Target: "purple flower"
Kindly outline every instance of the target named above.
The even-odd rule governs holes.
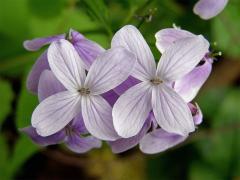
[[[162,129],[168,132],[186,136],[195,129],[191,112],[187,104],[180,95],[177,94],[171,86],[172,82],[182,78],[192,70],[201,60],[208,51],[209,45],[207,41],[201,36],[190,37],[177,41],[168,49],[163,54],[157,68],[156,67],[154,58],[147,44],[139,31],[134,26],[128,25],[118,31],[113,38],[112,43],[112,47],[122,46],[134,53],[137,58],[137,62],[131,75],[136,78],[142,81],[142,82],[130,88],[118,99],[113,108],[113,123],[118,135],[124,138],[132,137],[138,134],[142,128],[151,110],[152,110],[158,124]]]
[[[56,77],[63,85],[66,90],[53,95],[42,101],[33,112],[32,117],[32,125],[36,130],[38,134],[45,137],[56,133],[68,125],[72,119],[80,113],[82,114],[84,123],[88,131],[94,136],[100,139],[107,140],[115,140],[119,137],[113,128],[112,115],[112,108],[108,102],[103,98],[100,95],[114,88],[127,79],[135,64],[135,56],[124,48],[118,47],[108,50],[98,56],[89,69],[87,76],[84,69],[85,65],[72,44],[68,41],[63,39],[58,41],[54,41],[50,46],[47,53],[49,65],[53,73]]]
[[[69,36],[67,38],[65,34],[47,37],[42,38],[38,38],[31,40],[26,40],[23,44],[25,48],[26,49],[30,51],[35,51],[39,50],[42,46],[47,45],[55,41],[62,39],[69,39],[73,45],[84,62],[84,66],[89,70],[90,66],[99,54],[100,54],[105,51],[104,50],[103,48],[94,42],[87,39],[82,35],[76,31],[75,31],[71,29],[69,32]],[[30,73],[29,74],[27,80],[27,86],[28,90],[34,93],[37,93],[38,84],[40,76],[43,70],[48,69],[50,69],[47,58],[47,50],[43,52],[43,53],[37,60],[33,66]]]
[[[116,153],[120,153],[130,149],[138,144],[139,144],[140,148],[141,151],[148,154],[160,153],[182,142],[187,139],[188,136],[182,136],[177,134],[171,133],[169,133],[160,128],[158,128],[158,125],[154,117],[152,112],[151,112],[148,117],[148,118],[145,123],[140,132],[136,135],[132,137],[128,138],[122,138],[115,141],[109,142],[113,152]],[[202,114],[200,109],[198,105],[194,105],[190,103],[188,103],[188,105],[191,111],[193,118],[194,123],[195,125],[199,125],[202,121]]]
[[[79,113],[76,118],[73,119],[68,125],[58,132],[52,135],[45,137],[40,136],[37,132],[35,128],[31,126],[21,129],[21,131],[25,133],[36,143],[42,146],[45,146],[54,144],[65,143],[68,148],[77,153],[83,153],[92,149],[93,148],[97,148],[101,147],[101,141],[97,139],[92,136],[85,136],[89,133],[88,132],[85,127],[84,124],[81,113]],[[44,70],[41,75],[40,78],[38,88],[38,95],[40,102],[52,95],[66,90],[62,84],[57,80],[53,73],[49,70]]]
[[[177,93],[187,102],[188,102],[192,101],[197,94],[200,89],[209,76],[211,72],[212,68],[212,59],[207,57],[209,52],[208,50],[203,58],[202,56],[202,63],[196,67],[190,72],[183,77],[178,80],[177,79],[174,83],[174,88]],[[155,38],[156,36],[156,45],[160,52],[164,53],[165,50],[169,48],[177,41],[186,38],[192,37],[196,37],[198,35],[192,34],[192,33],[185,30],[178,29],[174,28],[168,28],[166,29],[160,30],[160,31],[156,33]]]
[[[228,1],[229,0],[199,0],[195,5],[193,10],[195,14],[200,16],[203,19],[207,20],[212,18],[219,14],[225,7],[227,5]]]

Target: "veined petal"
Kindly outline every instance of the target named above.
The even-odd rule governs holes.
[[[38,85],[40,76],[43,70],[44,71],[46,69],[50,69],[47,58],[47,51],[46,51],[41,54],[41,55],[37,60],[33,66],[29,74],[28,73],[27,82],[27,89],[32,92],[37,94],[38,92]]]
[[[48,97],[55,94],[59,92],[61,92],[66,90],[65,88],[58,80],[50,70],[44,70],[41,75],[39,80],[38,91],[38,97],[40,102],[47,98]]]
[[[25,49],[31,51],[35,51],[39,50],[42,46],[49,44],[53,42],[61,39],[65,39],[65,34],[60,34],[62,35],[48,36],[50,37],[37,38],[30,40],[28,40],[24,41],[23,45]]]
[[[105,99],[100,96],[96,95],[94,96],[83,96],[82,99],[82,113],[84,122],[87,129],[92,135],[100,139],[105,140],[115,140],[119,138],[119,137],[114,129],[113,125],[111,111],[112,113],[112,107],[107,103]]]
[[[34,111],[32,115],[32,121],[31,119],[32,125],[35,129],[36,128],[37,133],[42,136],[48,136],[53,134],[59,131],[65,127],[81,110],[80,98],[81,98],[78,93],[73,93],[68,91],[64,91],[59,93],[58,93],[49,97],[41,102]]]
[[[151,121],[150,117],[149,117],[144,124],[142,128],[138,134],[132,137],[128,138],[121,138],[114,141],[109,142],[110,145],[113,152],[116,153],[120,153],[128,150],[132,148],[138,144],[139,142],[144,136],[147,132],[151,126]]]
[[[153,112],[156,119],[156,120],[161,128],[170,133],[175,133],[184,136],[188,135],[191,132],[195,130],[195,129],[191,112],[187,104],[173,89],[169,87],[164,84],[160,84],[162,85],[154,86],[152,93],[152,100]]]
[[[150,84],[146,82],[142,82],[132,87],[128,90],[118,99],[113,108],[113,123],[116,130],[119,135],[124,138],[128,138],[137,135],[142,128],[152,108],[151,103],[151,93],[152,89]]]
[[[71,37],[71,42],[77,51],[82,60],[84,61],[88,70],[90,70],[89,69],[91,65],[96,59],[99,55],[105,51],[105,49],[103,48],[98,44],[93,41],[90,40],[86,38],[81,34],[76,31],[71,29],[70,32]]]
[[[224,9],[228,2],[228,0],[199,0],[195,5],[193,10],[195,14],[200,16],[201,18],[206,20],[210,19],[215,16],[217,15]]]
[[[56,41],[51,44],[48,50],[48,60],[52,71],[58,79],[65,87],[66,88],[71,91],[77,90],[83,85],[86,76],[84,68],[85,66],[82,60],[79,56],[72,44],[66,40],[59,40],[61,41]]]
[[[172,45],[173,45],[174,42],[181,39],[189,37],[193,37],[197,36],[188,31],[180,29],[172,28],[167,28],[162,30],[161,30],[156,33],[155,35],[156,41],[156,45],[159,51],[162,53]]]
[[[65,142],[68,148],[74,152],[77,153],[84,153],[94,148],[100,148],[101,146],[101,141],[97,139],[96,138],[91,136],[87,137],[81,137],[77,134],[73,134],[70,136],[68,136]]]
[[[203,115],[201,110],[198,104],[197,103],[193,104],[192,103],[188,103],[188,105],[191,111],[193,118],[194,124],[197,125],[201,124],[203,120]]]
[[[208,51],[209,47],[209,43],[200,35],[199,36],[187,38],[182,39],[177,41],[168,49],[164,52],[161,58],[157,68],[157,76],[161,79],[165,81],[174,81],[181,78],[188,73],[193,70],[193,69],[203,58]]]
[[[70,125],[72,129],[73,129],[81,134],[88,134],[88,132],[86,128],[83,120],[82,113],[80,113],[72,120],[74,121],[71,121],[69,125]]]
[[[111,45],[113,47],[121,46],[125,48],[136,55],[138,64],[137,62],[133,72],[132,71],[131,75],[138,79],[143,81],[148,80],[154,76],[156,71],[156,66],[154,58],[152,53],[148,45],[143,37],[136,27],[135,27],[131,25],[126,25],[117,32],[114,36],[112,40]]]
[[[132,71],[134,67],[134,65],[136,61],[134,60],[135,56],[131,53],[125,49],[121,47],[117,47],[106,51],[98,57],[92,65],[88,73],[85,83],[85,87],[89,87],[91,94],[97,95],[108,91],[114,88],[120,84],[125,80],[126,80]]]
[[[26,134],[31,138],[33,142],[42,146],[45,146],[52,145],[60,143],[64,140],[65,136],[65,135],[64,131],[60,131],[52,135],[45,137],[40,136],[36,131],[36,129],[31,126],[30,126],[28,127],[27,127],[20,129],[20,131],[25,133]]]
[[[189,73],[182,78],[176,81],[175,80],[174,87],[175,91],[187,102],[189,102],[193,100],[202,86],[209,76],[211,72],[212,68],[212,63],[210,63],[207,61],[205,61],[204,64],[196,67]]]
[[[153,154],[162,152],[184,141],[188,136],[182,136],[175,134],[169,133],[167,132],[162,129],[157,129],[153,131],[144,136],[141,140],[139,144],[140,144],[140,150],[145,153],[148,154]]]

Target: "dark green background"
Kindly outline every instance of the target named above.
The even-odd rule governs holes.
[[[0,128],[0,180],[11,179],[118,179],[129,180],[148,179],[152,180],[165,179],[180,179],[203,180],[240,179],[240,51],[240,0],[231,0],[225,9],[219,16],[208,21],[201,20],[198,16],[193,14],[192,10],[195,0],[82,0],[0,0]],[[126,24],[132,24],[139,27],[154,53],[157,61],[161,54],[156,50],[154,34],[162,28],[172,27],[173,23],[196,34],[202,34],[212,43],[212,50],[216,52],[222,51],[224,55],[214,62],[212,74],[196,99],[204,114],[204,122],[186,142],[166,152],[155,155],[144,155],[136,148],[120,155],[113,155],[107,145],[102,148],[83,155],[76,155],[59,146],[54,146],[44,149],[35,145],[24,135],[18,132],[18,129],[29,125],[32,111],[37,103],[37,98],[28,92],[25,86],[26,76],[34,62],[41,52],[28,52],[21,47],[24,40],[68,32],[69,28],[77,30],[89,38],[108,48],[114,32]],[[218,45],[213,45],[215,41]]]

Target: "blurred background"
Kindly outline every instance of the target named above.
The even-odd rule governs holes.
[[[192,9],[197,0],[0,0],[0,142],[0,180],[17,179],[72,179],[137,180],[180,179],[203,180],[240,179],[240,21],[240,0],[230,0],[224,11],[218,16],[208,21],[202,20],[193,13]],[[156,59],[159,60],[160,55],[155,46],[155,33],[162,28],[172,27],[173,23],[182,28],[197,34],[202,34],[210,41],[215,52],[222,51],[223,55],[214,62],[212,74],[196,99],[202,109],[204,116],[204,122],[188,140],[176,147],[160,154],[152,155],[143,155],[137,147],[124,153],[116,155],[111,152],[110,148],[106,145],[99,149],[80,155],[74,154],[65,149],[61,145],[42,148],[32,143],[28,137],[19,133],[18,129],[29,125],[32,111],[38,102],[35,96],[27,92],[25,84],[27,75],[31,67],[42,51],[34,52],[28,52],[24,50],[22,44],[24,40],[68,32],[69,28],[77,30],[88,38],[97,42],[105,48],[109,47],[111,38],[116,30],[126,24],[132,24],[139,27],[154,53]]]

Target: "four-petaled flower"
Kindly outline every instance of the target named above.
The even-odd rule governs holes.
[[[112,108],[104,98],[100,96],[102,94],[112,89],[120,84],[125,80],[126,80],[133,68],[135,63],[135,57],[132,53],[121,47],[110,49],[101,54],[93,63],[89,69],[87,76],[85,71],[83,62],[71,43],[64,39],[56,41],[51,44],[48,50],[48,60],[50,68],[56,77],[64,86],[66,90],[53,95],[42,101],[33,112],[32,117],[32,125],[40,136],[49,136],[61,130],[75,117],[80,113],[82,114],[84,123],[88,131],[94,136],[100,139],[107,140],[114,140],[119,138],[113,127],[112,118]]]
[[[135,136],[142,128],[151,110],[152,110],[158,124],[165,131],[185,136],[196,129],[195,128],[191,112],[187,104],[180,95],[177,94],[172,87],[172,83],[190,72],[201,60],[208,51],[209,43],[201,36],[190,37],[177,41],[168,49],[163,53],[157,68],[156,67],[154,59],[149,47],[140,33],[134,26],[129,25],[124,27],[115,34],[112,41],[112,47],[117,47],[122,46],[134,53],[137,58],[137,63],[131,75],[136,78],[142,81],[142,82],[130,88],[118,99],[113,108],[113,124],[119,136],[126,138]]]

